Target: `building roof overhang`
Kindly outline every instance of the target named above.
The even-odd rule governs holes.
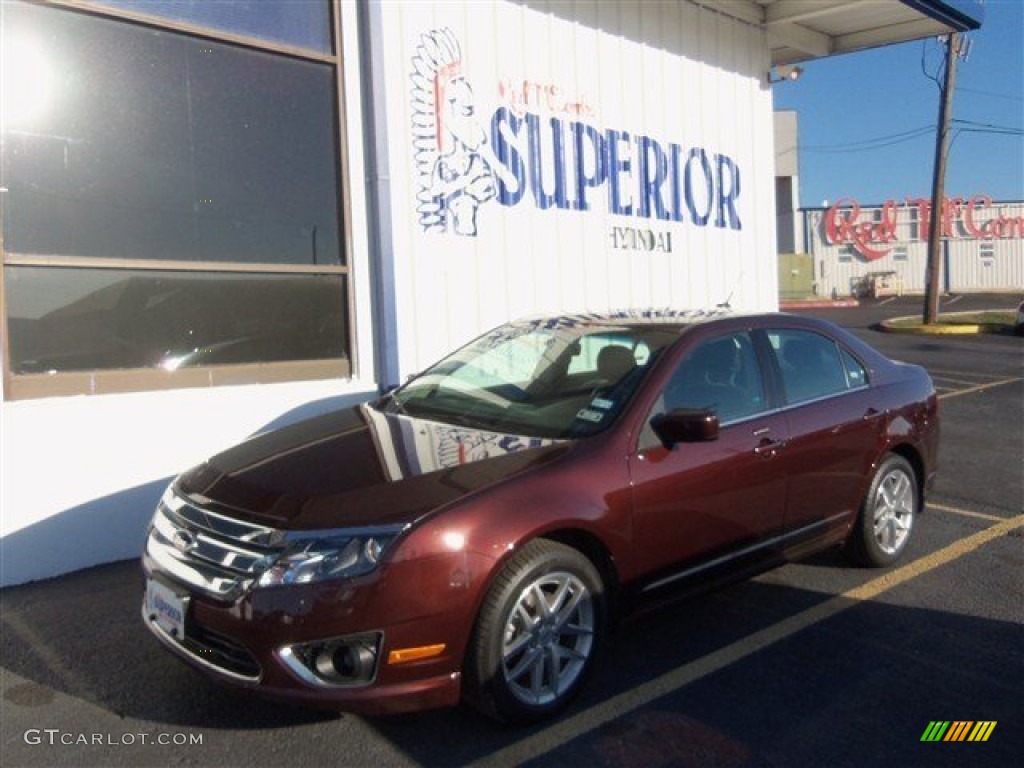
[[[771,51],[771,65],[788,64],[933,36],[976,29],[981,26],[984,15],[983,0],[696,0],[699,4],[761,26],[766,30]]]

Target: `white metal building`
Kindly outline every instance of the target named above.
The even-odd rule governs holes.
[[[816,293],[823,296],[848,296],[868,292],[872,281],[884,283],[883,292],[923,293],[928,255],[928,232],[931,203],[923,197],[903,200],[891,200],[881,205],[863,206],[851,199],[841,200],[828,209],[802,210],[807,252],[814,257]],[[943,207],[941,287],[943,291],[957,293],[1001,292],[1024,293],[1024,201],[999,202],[980,194],[967,197],[949,197]]]
[[[152,0],[5,0],[0,6],[3,48],[2,269],[0,273],[2,468],[0,586],[138,555],[157,496],[174,473],[259,430],[368,398],[494,324],[525,314],[654,306],[701,307],[728,301],[741,311],[776,307],[775,214],[770,67],[979,25],[978,0],[881,0],[872,3],[756,0],[361,2],[341,0]]]

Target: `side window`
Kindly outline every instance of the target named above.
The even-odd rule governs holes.
[[[849,389],[856,389],[867,385],[868,381],[866,371],[862,364],[846,350],[842,348],[841,352],[847,378],[847,384]]]
[[[766,403],[761,372],[750,336],[746,333],[738,333],[704,342],[687,355],[669,381],[663,394],[663,407],[666,412],[678,408],[706,409],[714,411],[723,425],[764,411]]]
[[[798,403],[836,394],[865,385],[867,381],[866,373],[862,365],[838,346],[833,340],[813,332],[801,330],[778,330],[769,332],[768,336],[780,368],[788,403]]]

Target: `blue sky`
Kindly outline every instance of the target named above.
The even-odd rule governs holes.
[[[775,108],[796,110],[799,117],[801,206],[812,207],[851,196],[866,204],[910,197],[930,197],[940,90],[921,70],[933,75],[939,72],[945,48],[933,38],[805,63],[800,80],[773,85]],[[971,122],[955,123],[946,176],[946,196],[987,194],[996,200],[1024,200],[1024,3],[1020,0],[988,0],[983,28],[966,36],[973,42],[968,60],[959,62],[952,118]],[[1011,131],[996,134],[988,126]]]

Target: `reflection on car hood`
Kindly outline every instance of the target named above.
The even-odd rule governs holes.
[[[199,499],[207,499],[226,513],[282,528],[303,529],[371,526],[410,522],[436,508],[547,461],[569,449],[568,442],[495,433],[381,412],[366,405],[327,414],[254,437],[216,456],[178,478],[179,489]]]

